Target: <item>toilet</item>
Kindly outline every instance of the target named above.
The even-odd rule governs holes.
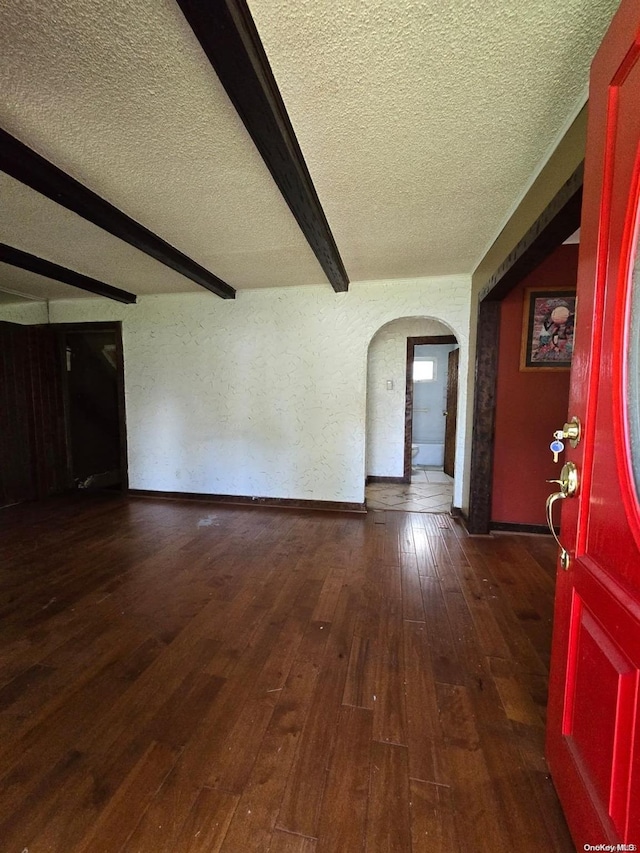
[[[416,459],[420,449],[419,445],[416,444],[412,444],[412,467],[416,468]]]

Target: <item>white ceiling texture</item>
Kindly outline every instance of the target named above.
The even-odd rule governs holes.
[[[472,272],[586,97],[589,65],[618,3],[609,0],[248,0],[248,5],[341,259],[351,282]],[[330,284],[176,0],[0,0],[0,127],[235,289]],[[138,295],[200,291],[200,285],[4,172],[0,172],[0,242]],[[0,262],[0,289],[17,295],[52,299],[91,295],[82,289]]]

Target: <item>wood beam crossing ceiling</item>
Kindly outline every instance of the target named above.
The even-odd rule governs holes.
[[[0,262],[15,266],[64,283],[97,295],[127,304],[135,304],[138,297],[134,294],[36,256],[0,242]]]
[[[139,223],[134,220],[2,129],[0,129],[0,169],[19,181],[150,256],[222,298],[235,299],[235,289]]]
[[[282,194],[335,291],[343,292],[348,290],[349,279],[312,181],[265,52],[250,12],[244,0],[177,0],[179,5]]]
[[[480,295],[481,300],[500,301],[527,275],[534,269],[574,232],[580,227],[581,218],[584,165],[583,160],[527,232],[492,276]]]

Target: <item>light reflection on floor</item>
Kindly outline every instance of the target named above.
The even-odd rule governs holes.
[[[441,469],[415,468],[413,471],[411,484],[374,483],[367,485],[365,491],[366,505],[369,510],[392,510],[429,513],[437,513],[450,512],[453,494],[453,479],[446,474]]]

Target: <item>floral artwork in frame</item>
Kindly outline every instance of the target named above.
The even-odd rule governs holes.
[[[520,370],[570,370],[573,351],[576,297],[575,288],[556,289],[526,288],[524,295],[524,306]]]

